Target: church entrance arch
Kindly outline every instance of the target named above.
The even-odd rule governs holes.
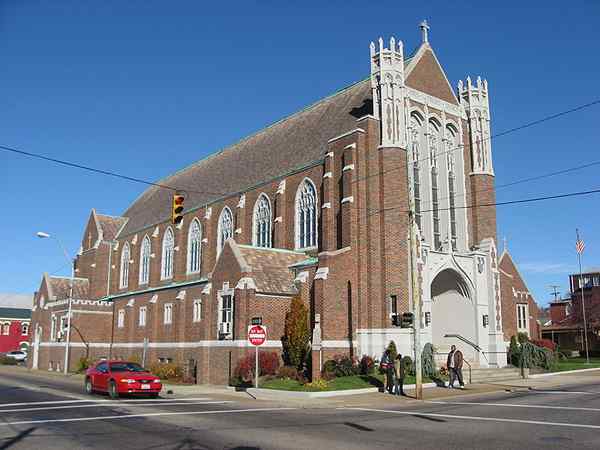
[[[458,334],[476,344],[476,320],[475,307],[467,283],[459,273],[451,269],[446,269],[439,273],[434,279],[431,285],[432,311],[431,317],[432,335],[432,341],[438,352],[447,353],[453,343],[462,351],[466,359],[474,361],[475,349],[456,338],[447,338],[443,336],[450,334]]]

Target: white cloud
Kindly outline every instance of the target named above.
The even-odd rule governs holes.
[[[534,262],[533,262],[523,263],[519,264],[519,268],[524,272],[536,274],[569,274],[574,273],[574,268],[572,265],[563,263]]]

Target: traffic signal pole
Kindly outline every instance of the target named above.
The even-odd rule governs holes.
[[[410,254],[410,263],[412,290],[411,288],[413,311],[413,323],[415,375],[416,382],[415,399],[423,400],[422,370],[421,351],[421,318],[422,314],[421,295],[421,290],[418,269],[418,247],[420,244],[417,240],[417,236],[414,209],[414,201],[411,197],[411,205],[409,213],[409,232]]]

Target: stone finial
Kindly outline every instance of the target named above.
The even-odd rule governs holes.
[[[421,30],[422,36],[422,42],[424,43],[428,43],[428,32],[430,28],[430,27],[427,22],[427,20],[423,20],[419,25]]]

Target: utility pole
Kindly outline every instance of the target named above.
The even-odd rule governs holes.
[[[581,258],[581,254],[583,251],[583,241],[580,240],[579,232],[577,228],[576,233],[577,239],[577,243],[582,243],[581,250],[577,249],[578,259],[580,274],[580,287],[581,291],[582,311],[583,315],[584,335],[585,344],[586,360],[586,364],[590,365],[588,343],[587,328],[586,313],[584,291],[584,287],[582,267]]]
[[[559,285],[551,285],[548,287],[552,288],[553,292],[552,293],[554,297],[554,301],[557,302],[558,302],[560,292],[558,291]]]
[[[415,395],[416,399],[423,400],[422,372],[420,336],[421,332],[421,312],[422,308],[421,303],[421,291],[417,261],[418,257],[418,249],[420,244],[417,240],[417,235],[416,231],[417,227],[415,220],[414,207],[414,201],[411,195],[411,205],[409,213],[409,233],[410,255],[410,264],[412,287],[411,291],[412,295],[413,315],[414,355],[416,384]]]

